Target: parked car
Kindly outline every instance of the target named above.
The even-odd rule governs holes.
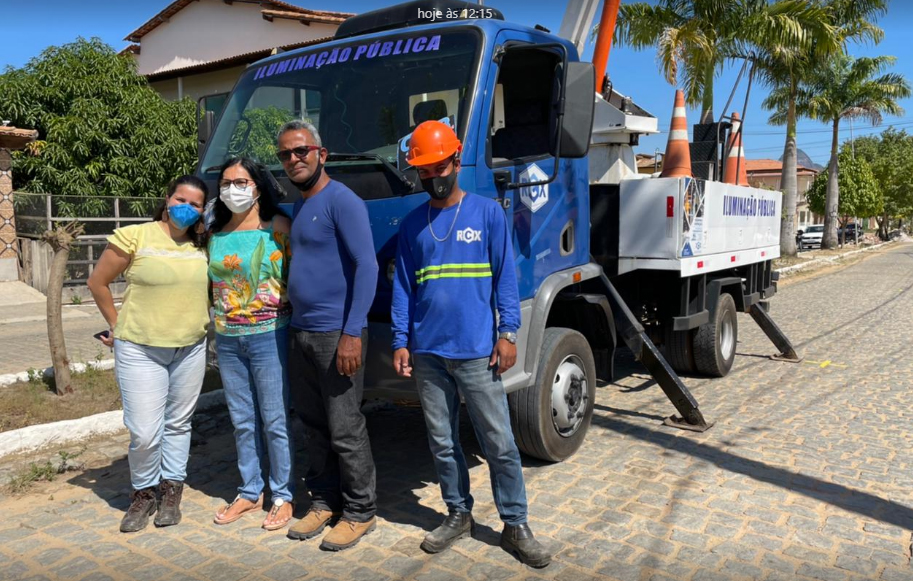
[[[804,249],[818,247],[820,248],[823,236],[824,228],[823,223],[818,225],[811,225],[807,227],[800,238],[799,249]]]
[[[838,241],[842,240],[843,233],[845,229],[846,242],[855,242],[857,233],[860,239],[864,233],[863,228],[854,223],[849,223],[843,228],[838,228],[838,232],[837,235]]]

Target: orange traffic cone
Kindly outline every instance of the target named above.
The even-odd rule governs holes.
[[[684,95],[682,90],[676,90],[674,105],[666,151],[663,160],[663,167],[660,177],[692,177],[690,149],[688,137]]]
[[[727,146],[728,155],[724,167],[723,182],[734,185],[749,186],[748,182],[746,168],[746,161],[743,148],[740,128],[741,124],[738,112],[732,112],[732,126]]]

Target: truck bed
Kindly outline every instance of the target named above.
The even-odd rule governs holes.
[[[625,179],[618,185],[595,185],[591,187],[591,252],[610,274],[623,274],[637,269],[675,271],[684,277],[770,260],[779,257],[779,234],[782,197],[780,192],[690,178]]]

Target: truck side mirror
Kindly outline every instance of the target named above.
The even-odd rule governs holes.
[[[201,158],[205,144],[213,134],[215,116],[213,111],[204,110],[198,118],[198,153]]]
[[[567,66],[563,121],[560,139],[560,154],[562,158],[581,158],[587,155],[589,147],[594,117],[595,95],[595,75],[593,63],[584,62],[567,62]]]

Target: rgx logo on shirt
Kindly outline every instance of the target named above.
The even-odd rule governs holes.
[[[456,232],[456,240],[468,243],[477,242],[481,242],[481,230],[474,230],[468,227],[466,229],[460,230]]]

